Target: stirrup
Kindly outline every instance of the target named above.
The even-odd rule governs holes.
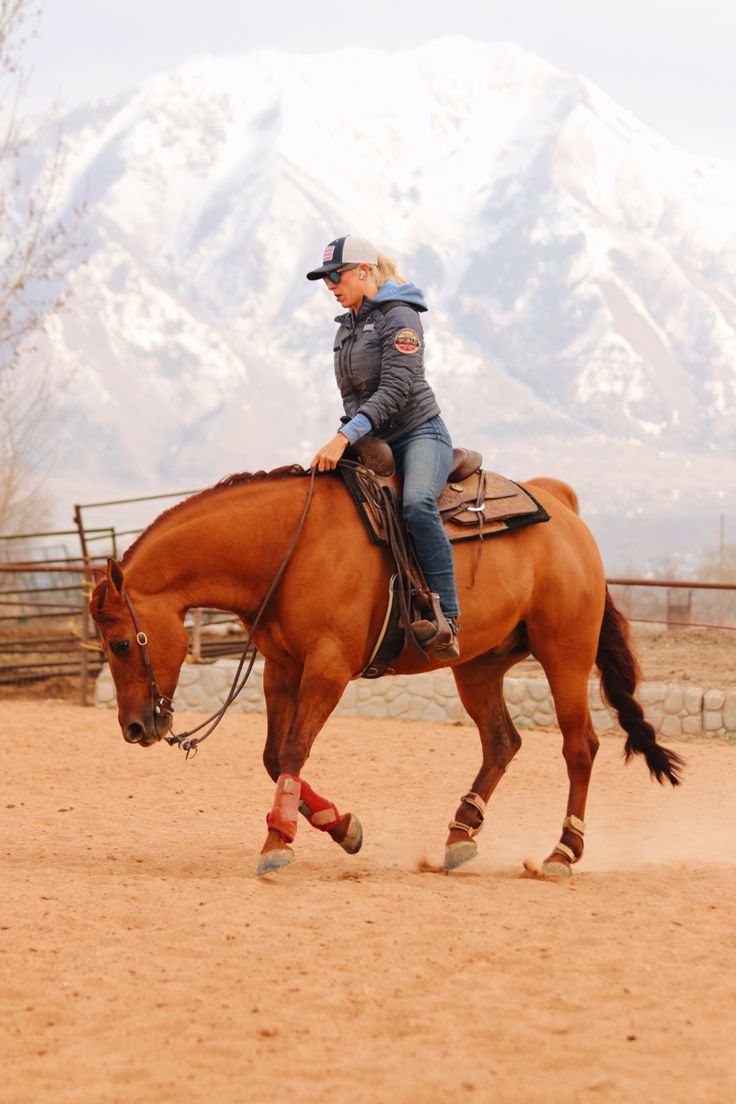
[[[425,650],[430,653],[452,652],[453,655],[459,655],[459,650],[457,646],[457,627],[453,618],[447,618],[440,606],[438,597],[434,592],[431,596],[432,601],[434,620],[421,619],[412,623],[411,628],[417,640]]]

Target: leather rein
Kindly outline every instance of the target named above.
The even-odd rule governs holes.
[[[171,746],[178,746],[186,752],[186,758],[197,753],[199,744],[209,736],[219,724],[230,706],[244,689],[252,670],[258,651],[253,647],[246,671],[243,671],[253,638],[267,606],[281,579],[301,535],[313,495],[316,468],[311,471],[309,488],[305,504],[294,534],[277,572],[264,597],[253,621],[238,664],[231,687],[222,706],[198,725],[185,733],[175,734],[172,727],[169,735],[162,738]],[[154,728],[157,735],[159,719],[172,721],[174,713],[173,699],[163,694],[156,679],[148,647],[148,636],[141,628],[135,609],[127,589],[124,594],[136,634],[136,642],[139,646],[148,677]],[[201,736],[194,735],[204,728],[208,728]]]

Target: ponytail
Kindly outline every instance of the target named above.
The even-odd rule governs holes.
[[[371,274],[378,289],[389,280],[399,285],[403,285],[407,282],[403,277],[399,275],[395,261],[387,255],[377,252],[377,264],[369,266]]]

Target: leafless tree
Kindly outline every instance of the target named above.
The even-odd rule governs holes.
[[[43,494],[43,482],[53,460],[55,428],[45,379],[38,375],[30,383],[17,372],[6,372],[0,379],[0,529],[3,533],[40,532],[48,521],[48,503]]]
[[[44,390],[42,382],[20,387],[16,377],[23,372],[22,360],[34,347],[34,339],[42,330],[46,319],[62,306],[65,295],[62,277],[66,260],[73,245],[70,228],[54,215],[64,162],[58,145],[36,181],[29,184],[20,177],[21,155],[35,135],[19,112],[27,80],[21,61],[27,41],[37,30],[42,11],[39,0],[0,0],[0,434],[0,532],[7,532],[34,516],[34,504],[38,505],[37,442],[42,431],[46,408],[40,400]],[[35,129],[39,130],[51,122],[47,118]]]

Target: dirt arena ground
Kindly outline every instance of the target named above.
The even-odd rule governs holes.
[[[449,876],[422,870],[441,860],[445,824],[479,764],[477,737],[470,728],[342,719],[330,722],[316,745],[306,777],[363,820],[366,840],[361,854],[349,858],[327,838],[302,825],[297,840],[298,860],[291,868],[259,880],[253,875],[273,789],[260,765],[264,718],[230,717],[192,761],[165,745],[148,750],[125,746],[113,714],[59,702],[3,700],[2,715],[2,847],[0,1099],[8,1104],[268,1104],[283,1100],[356,1104],[651,1102],[684,1104],[736,1100],[736,801],[736,744],[696,742],[677,746],[689,761],[685,784],[676,791],[651,784],[642,761],[623,766],[621,739],[604,738],[593,778],[585,859],[568,885],[522,878],[523,858],[541,859],[556,839],[564,811],[566,782],[558,732],[524,732],[524,744],[494,799],[477,861]]]

